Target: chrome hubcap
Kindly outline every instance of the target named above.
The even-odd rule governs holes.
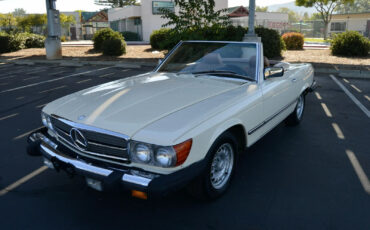
[[[297,117],[300,120],[302,116],[304,107],[304,100],[302,95],[301,95],[298,100],[297,105],[296,111]]]
[[[234,159],[234,153],[231,144],[227,143],[221,145],[214,156],[211,167],[210,178],[212,186],[216,189],[220,189],[226,184],[229,179],[230,178],[233,167]]]

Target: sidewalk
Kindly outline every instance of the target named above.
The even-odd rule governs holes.
[[[65,47],[78,47],[93,46],[93,41],[91,40],[80,40],[78,41],[74,41],[62,42],[62,46]],[[149,45],[149,42],[141,41],[126,41],[126,44],[129,45]]]

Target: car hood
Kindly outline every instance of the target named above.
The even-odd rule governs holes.
[[[173,113],[208,99],[227,92],[235,88],[239,87],[242,82],[218,79],[203,78],[199,78],[189,75],[182,75],[159,73],[149,73],[107,83],[83,90],[59,99],[48,104],[43,110],[46,114],[52,114],[76,122],[124,134],[131,137],[142,128]]]

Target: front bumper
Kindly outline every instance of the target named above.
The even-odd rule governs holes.
[[[30,134],[28,138],[28,146],[27,150],[30,156],[43,156],[45,165],[57,171],[64,170],[70,175],[80,175],[86,177],[88,184],[91,179],[100,183],[104,189],[120,186],[128,190],[134,190],[144,192],[150,196],[162,196],[174,191],[182,188],[188,184],[193,179],[199,175],[205,168],[206,164],[205,160],[193,164],[183,169],[167,175],[154,174],[135,168],[126,168],[112,164],[111,165],[94,161],[75,155],[68,154],[65,150],[65,147],[58,143],[56,139],[47,134],[47,128],[42,128]]]

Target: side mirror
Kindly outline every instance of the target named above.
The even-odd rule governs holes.
[[[265,79],[270,78],[276,77],[280,77],[284,75],[284,68],[282,67],[267,67],[269,68],[265,68],[264,73],[264,75]]]

